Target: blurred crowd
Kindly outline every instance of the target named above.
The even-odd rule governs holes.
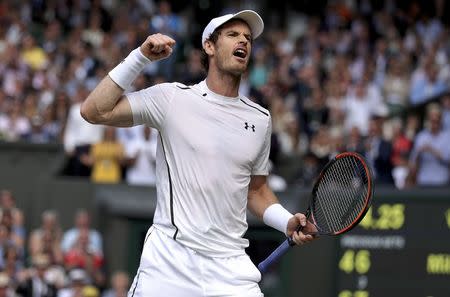
[[[166,81],[194,84],[203,79],[205,74],[201,64],[200,33],[210,16],[251,7],[262,14],[266,24],[265,33],[254,42],[251,62],[241,84],[241,93],[270,110],[273,122],[271,161],[271,186],[282,191],[288,184],[310,185],[323,165],[339,151],[356,151],[367,157],[378,183],[392,184],[399,188],[415,185],[426,186],[448,185],[450,181],[450,32],[446,11],[450,10],[446,1],[390,1],[350,0],[318,1],[315,11],[302,11],[314,2],[302,1],[297,4],[281,1],[283,9],[273,8],[271,1],[185,1],[145,0],[123,1],[116,0],[20,1],[7,0],[0,2],[0,140],[39,143],[62,142],[67,158],[62,174],[88,176],[95,182],[114,183],[125,181],[131,184],[154,185],[157,131],[143,127],[116,129],[90,125],[79,114],[80,104],[103,77],[132,50],[141,44],[149,34],[160,32],[174,38],[177,42],[173,55],[167,60],[149,64],[128,92]]]
[[[90,225],[90,216],[87,210],[81,209],[75,213],[73,226],[67,230],[62,230],[58,217],[58,213],[53,210],[47,210],[42,213],[40,225],[31,230],[25,230],[24,223],[24,212],[16,206],[15,200],[12,192],[7,190],[0,190],[0,297],[125,297],[130,285],[129,275],[123,271],[113,272],[110,280],[106,280],[102,235]]]
[[[310,185],[324,164],[341,151],[356,151],[365,156],[372,167],[377,182],[401,187],[450,185],[450,51],[449,4],[442,0],[428,1],[359,0],[301,1],[233,1],[97,0],[38,1],[0,0],[0,142],[63,143],[66,159],[61,174],[90,177],[93,182],[106,183],[126,182],[135,185],[155,185],[156,131],[148,127],[116,128],[90,125],[79,116],[80,104],[103,77],[132,50],[141,44],[149,34],[160,32],[174,38],[178,42],[170,59],[148,65],[128,92],[166,81],[194,84],[206,77],[201,62],[200,34],[210,17],[247,8],[255,9],[263,16],[266,26],[264,34],[253,43],[252,60],[242,82],[240,92],[270,110],[273,122],[270,185],[278,191],[289,185]],[[124,272],[116,272],[107,280],[103,255],[102,236],[90,226],[89,214],[83,209],[75,214],[73,229],[61,230],[57,212],[49,210],[42,213],[42,223],[33,230],[25,230],[23,212],[16,206],[12,193],[5,190],[0,192],[0,296],[114,297],[125,296],[130,277]]]

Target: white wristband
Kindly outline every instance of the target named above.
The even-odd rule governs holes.
[[[119,64],[109,72],[110,78],[124,90],[128,89],[132,83],[137,77],[142,70],[151,60],[146,57],[141,51],[140,48],[136,48]]]
[[[275,203],[277,204],[273,204],[266,208],[263,215],[263,220],[265,224],[274,228],[279,231],[285,233],[283,234],[287,235],[287,227],[289,219],[294,216],[290,212],[285,209],[281,204]]]

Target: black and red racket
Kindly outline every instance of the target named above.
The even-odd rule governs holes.
[[[336,156],[325,165],[320,174],[313,188],[310,202],[307,210],[305,214],[307,218],[319,230],[314,235],[338,235],[349,231],[359,223],[364,217],[370,206],[374,188],[372,178],[371,172],[363,157],[356,153],[352,152],[344,152]],[[290,247],[295,245],[292,239],[288,238],[262,262],[257,266],[261,273],[267,272],[270,265],[277,261]],[[297,228],[301,231],[302,227]]]

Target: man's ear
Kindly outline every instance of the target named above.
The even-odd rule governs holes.
[[[206,40],[204,44],[204,49],[206,53],[210,56],[214,55],[215,50],[214,45],[211,41],[207,40]]]

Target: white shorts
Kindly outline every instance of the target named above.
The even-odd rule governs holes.
[[[234,257],[218,258],[207,257],[192,250],[180,244],[159,230],[152,226],[147,233],[142,252],[140,266],[128,293],[128,297],[257,297],[263,297],[258,284],[261,278],[261,274],[246,254]]]

